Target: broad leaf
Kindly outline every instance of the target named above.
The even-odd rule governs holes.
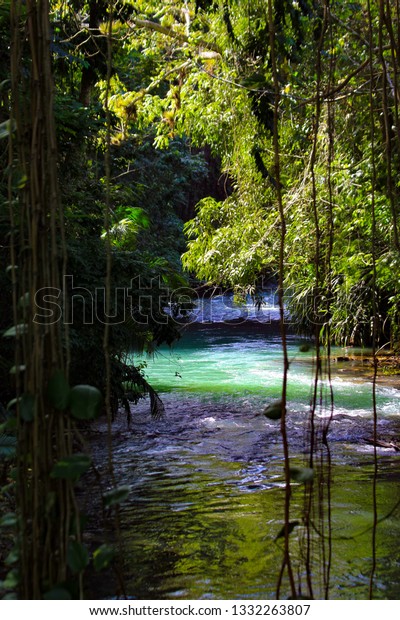
[[[266,407],[264,411],[264,415],[268,418],[272,420],[277,420],[281,418],[282,416],[282,401],[275,401],[277,402],[271,404]]]
[[[70,396],[69,403],[72,416],[81,420],[91,420],[97,417],[100,411],[102,400],[102,395],[98,389],[89,385],[76,385],[70,391]]]
[[[66,456],[55,464],[50,474],[51,478],[74,480],[87,471],[91,464],[91,459],[87,455],[81,454],[75,454],[70,456]]]

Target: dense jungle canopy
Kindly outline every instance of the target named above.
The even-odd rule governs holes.
[[[179,338],[179,327],[200,286],[232,289],[238,300],[250,293],[257,304],[266,282],[277,287],[285,361],[279,412],[285,444],[286,374],[289,363],[285,349],[285,312],[289,311],[292,328],[312,338],[319,357],[321,347],[339,344],[372,346],[374,354],[383,346],[395,352],[400,348],[400,190],[399,173],[400,141],[400,5],[398,0],[163,0],[79,1],[3,0],[0,4],[0,248],[1,264],[0,437],[2,525],[16,533],[16,543],[0,576],[4,595],[25,598],[83,597],[83,575],[90,558],[82,540],[82,527],[76,495],[76,481],[91,466],[81,444],[81,429],[105,410],[110,428],[117,408],[150,393],[152,413],[160,416],[164,407],[143,373],[143,364],[129,364],[126,354],[134,350],[139,357]],[[290,473],[287,453],[283,573],[287,568],[292,596],[297,591],[290,565]],[[126,489],[114,486],[110,445],[110,488],[103,501],[116,514]],[[114,551],[106,543],[93,554],[96,570],[111,563]],[[316,385],[323,375],[322,365],[317,363]],[[319,399],[316,386],[313,406]]]

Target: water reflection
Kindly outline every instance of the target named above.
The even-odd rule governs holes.
[[[246,599],[274,599],[277,573],[282,557],[281,545],[274,540],[282,525],[282,461],[276,458],[262,466],[222,460],[211,455],[196,455],[189,463],[188,456],[177,454],[161,466],[162,456],[141,460],[146,470],[139,479],[134,475],[131,499],[122,512],[126,571],[129,595],[144,599]],[[339,453],[332,488],[333,516],[333,557],[331,598],[367,598],[370,563],[370,535],[365,531],[371,524],[370,462],[364,458],[346,466],[341,464],[342,457]],[[399,597],[398,575],[393,579],[398,568],[400,523],[394,516],[379,528],[378,598]],[[393,481],[382,470],[379,485],[379,514],[386,514],[400,497],[400,491],[393,488]],[[302,526],[292,534],[298,553],[293,563],[301,570]],[[302,491],[300,486],[294,490],[293,514],[301,519]],[[382,463],[390,472],[392,462]],[[125,458],[120,453],[118,463]]]
[[[283,461],[279,426],[262,415],[264,405],[280,395],[281,355],[278,337],[253,326],[251,330],[234,332],[218,327],[212,329],[196,328],[172,353],[165,351],[149,365],[148,374],[153,384],[169,392],[162,395],[166,408],[166,418],[158,423],[151,420],[146,402],[135,408],[131,431],[124,429],[115,452],[117,478],[133,487],[129,500],[121,509],[127,594],[140,599],[272,599],[275,595],[277,578],[282,560],[282,542],[275,539],[283,524]],[[334,375],[335,412],[328,437],[333,459],[330,486],[332,510],[332,557],[330,597],[336,599],[364,599],[368,597],[371,551],[373,449],[367,440],[372,433],[371,406],[371,385],[364,381],[356,382],[349,372],[343,377],[338,366]],[[309,407],[312,354],[298,352],[298,341],[292,339],[290,356],[288,432],[293,465],[304,465],[307,449],[307,414]],[[379,524],[377,546],[378,561],[375,598],[399,598],[400,523],[398,510]],[[389,514],[400,498],[400,459],[390,450],[379,449],[378,509],[379,517]],[[294,484],[290,517],[300,522],[291,535],[294,572],[304,594],[307,590],[304,569],[306,534],[303,522],[304,486]],[[400,404],[399,391],[390,385],[378,388],[379,423],[378,434],[389,439],[398,437]],[[314,526],[311,554],[316,570],[321,564],[320,514],[313,514]],[[324,598],[324,584],[317,569],[313,575],[314,596]],[[316,479],[316,488],[326,498],[326,478]],[[284,581],[282,595],[289,594],[288,583]]]
[[[279,508],[279,497],[274,505],[274,494],[267,494],[263,491],[249,492],[248,485],[244,483],[240,464],[229,464],[210,457],[198,458],[194,464],[176,463],[174,474],[153,476],[150,485],[145,480],[134,490],[139,499],[135,499],[123,510],[123,522],[130,525],[126,543],[129,550],[129,566],[140,566],[140,578],[133,571],[129,577],[130,588],[141,598],[235,598],[259,596],[273,586],[276,577],[275,566],[279,561],[280,551],[273,542],[268,526],[275,521]],[[274,562],[267,562],[272,555]],[[157,556],[157,567],[153,564]],[[217,477],[210,472],[218,472]]]

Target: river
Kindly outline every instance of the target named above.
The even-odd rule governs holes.
[[[128,430],[122,417],[116,421],[114,454],[117,480],[132,487],[129,498],[121,507],[124,571],[127,595],[140,599],[274,599],[283,552],[281,539],[277,537],[283,525],[284,482],[282,442],[278,423],[263,416],[264,407],[280,397],[282,377],[282,354],[279,333],[272,322],[239,322],[235,324],[215,323],[190,325],[172,349],[164,348],[147,362],[146,375],[163,399],[166,411],[162,420],[152,420],[147,400],[132,409],[132,424]],[[368,599],[371,564],[373,449],[368,440],[372,435],[372,386],[368,361],[361,358],[356,362],[335,360],[332,364],[334,407],[328,438],[332,462],[327,479],[325,448],[321,447],[321,469],[313,483],[322,498],[314,517],[315,532],[326,527],[327,497],[331,506],[331,556],[328,585],[325,534],[314,533],[312,544],[313,594],[315,598]],[[400,455],[392,449],[378,448],[377,502],[379,519],[376,543],[377,568],[374,580],[374,598],[400,599],[400,519],[396,505],[400,500]],[[313,350],[301,352],[299,338],[289,335],[288,432],[292,467],[306,465],[309,436],[308,417],[312,386]],[[307,595],[305,568],[304,484],[293,484],[290,518],[298,523],[290,537],[292,560],[299,593]],[[397,382],[388,380],[377,386],[378,437],[391,441],[399,437],[400,415],[400,393]],[[329,409],[329,386],[322,387],[322,405],[317,411],[317,425],[325,425]],[[291,595],[285,577],[280,597]],[[347,353],[340,350],[332,352],[334,359]]]

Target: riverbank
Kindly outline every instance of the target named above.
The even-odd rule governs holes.
[[[374,375],[374,359],[369,351],[354,353],[345,348],[343,355],[333,355],[331,358],[331,370],[340,374],[352,376],[356,379],[359,377],[365,380],[373,381]],[[400,356],[390,353],[377,355],[377,368],[376,381],[377,385],[394,387],[400,390]]]

